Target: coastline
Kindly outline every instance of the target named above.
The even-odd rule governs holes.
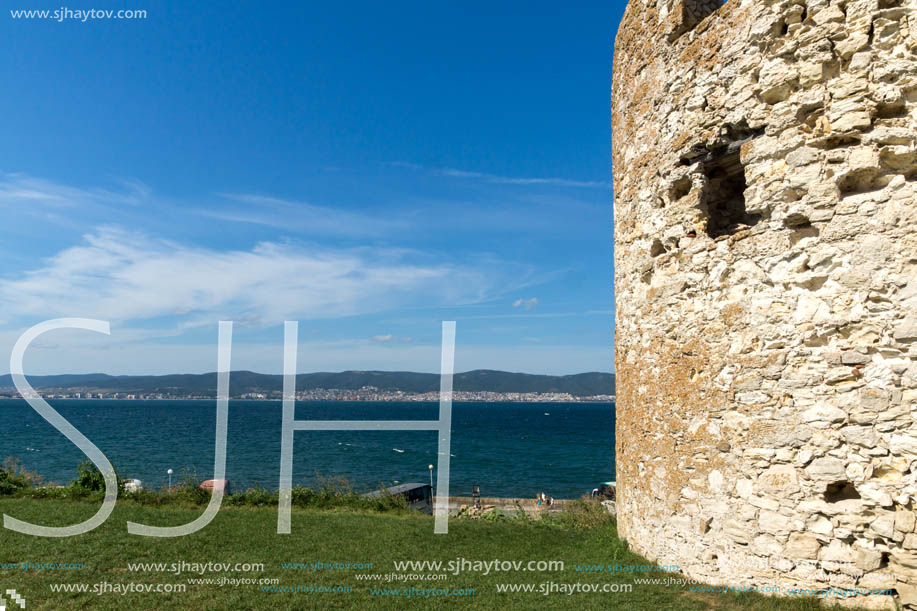
[[[568,399],[551,399],[547,398],[531,399],[499,399],[495,400],[481,399],[452,399],[453,404],[462,403],[522,403],[563,405],[584,403],[589,404],[615,403],[615,395],[598,398],[589,397]],[[172,397],[91,397],[64,397],[49,395],[37,397],[59,401],[215,401],[216,397],[191,396],[187,397],[178,396]],[[323,403],[391,403],[405,402],[416,403],[438,403],[440,400],[430,398],[416,399],[402,397],[400,398],[370,399],[324,399],[296,398],[296,402]],[[229,401],[282,402],[283,398],[258,398],[230,397]],[[0,396],[0,400],[26,400],[23,396]]]

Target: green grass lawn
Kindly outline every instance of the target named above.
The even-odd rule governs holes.
[[[106,523],[88,534],[62,539],[31,537],[3,529],[0,562],[84,563],[83,569],[0,569],[0,590],[14,589],[27,599],[26,609],[385,609],[444,607],[473,609],[567,609],[700,610],[711,609],[798,610],[821,609],[816,599],[779,599],[750,594],[698,594],[676,586],[634,584],[633,577],[623,573],[576,572],[574,565],[648,564],[646,560],[628,551],[611,522],[588,526],[527,521],[450,519],[448,535],[434,535],[432,517],[402,512],[384,514],[346,510],[301,510],[293,512],[293,534],[277,536],[275,508],[226,508],[205,529],[187,537],[160,539],[127,535],[126,520],[155,525],[177,525],[193,520],[201,511],[188,508],[152,507],[121,501]],[[395,572],[394,561],[411,560],[449,561],[458,558],[473,560],[529,561],[533,560],[564,561],[564,570],[449,574],[448,579],[386,583],[357,580],[356,575],[387,575]],[[0,511],[16,518],[44,525],[65,525],[83,521],[98,509],[97,503],[56,499],[0,498]],[[497,592],[497,584],[541,584],[546,583],[633,584],[631,592],[555,594]],[[264,563],[264,572],[210,572],[199,574],[128,570],[128,563]],[[189,585],[188,578],[279,579],[278,586],[351,586],[351,592],[285,593],[262,591],[262,585]],[[131,593],[53,592],[51,584],[103,584],[121,585],[130,584],[187,584],[184,593]],[[371,589],[411,588],[474,589],[474,596],[414,597],[373,595]],[[282,568],[281,563],[372,563],[372,569],[315,570]]]

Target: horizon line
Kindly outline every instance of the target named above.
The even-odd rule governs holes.
[[[103,372],[73,373],[27,374],[25,378],[34,377],[67,376],[80,376],[101,375],[115,378],[134,377],[163,377],[181,375],[193,375],[197,376],[210,375],[216,375],[217,371],[209,371],[201,373],[136,374],[111,374]],[[589,374],[602,374],[615,375],[615,371],[601,371],[597,370],[580,372],[571,374],[563,374],[533,373],[492,369],[474,369],[456,373],[453,375],[461,375],[478,372],[489,372],[522,375],[557,377],[566,377]],[[352,370],[299,372],[295,375],[339,374],[348,373],[374,373],[440,375],[439,371],[382,370],[369,369]],[[244,369],[229,371],[230,375],[234,373],[249,373],[257,375],[275,376],[282,377],[282,373],[275,374],[258,372]],[[12,376],[11,372],[6,372],[0,376]]]

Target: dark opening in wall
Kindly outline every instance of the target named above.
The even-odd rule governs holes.
[[[745,144],[764,134],[764,126],[751,128],[743,118],[740,122],[723,125],[714,139],[701,143],[696,143],[680,154],[680,165],[685,166],[695,166],[695,176],[700,172],[704,177],[699,200],[700,207],[706,218],[706,232],[711,239],[733,234],[743,228],[755,225],[764,215],[749,213],[746,206],[745,193],[747,186],[744,166],[741,160],[741,149]],[[677,193],[677,189],[673,189],[673,194]]]
[[[672,42],[687,32],[693,29],[702,21],[712,14],[724,4],[723,0],[674,0],[672,4],[673,17],[670,31],[668,33],[668,40]]]
[[[828,485],[825,492],[825,501],[829,503],[834,503],[845,500],[852,500],[861,498],[853,484],[847,481],[838,481]]]
[[[902,100],[898,100],[888,103],[879,103],[876,108],[875,114],[875,118],[880,119],[890,119],[907,117],[909,113],[904,101]]]
[[[703,163],[703,173],[706,178],[703,195],[707,216],[706,233],[712,238],[733,234],[744,227],[751,226],[760,221],[761,215],[749,214],[746,209],[745,192],[747,187],[744,168],[740,159],[739,147],[729,147]]]

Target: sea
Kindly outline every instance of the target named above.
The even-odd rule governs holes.
[[[453,404],[450,468],[450,495],[470,497],[473,484],[479,484],[483,497],[533,497],[541,491],[556,498],[575,498],[614,478],[614,403],[484,403],[462,402]],[[204,400],[52,400],[48,403],[102,450],[122,476],[141,479],[145,488],[168,486],[168,470],[173,469],[172,485],[189,477],[213,478],[216,402]],[[430,481],[430,464],[437,468],[437,435],[435,431],[297,431],[294,435],[293,485],[315,486],[325,480],[345,478],[357,492],[395,484]],[[232,400],[229,407],[226,475],[235,491],[257,486],[278,489],[282,416],[281,402]],[[47,483],[64,484],[74,479],[77,465],[86,456],[23,400],[0,401],[0,457],[15,457],[27,469],[40,473]],[[358,402],[296,402],[296,420],[438,420],[438,403]]]

